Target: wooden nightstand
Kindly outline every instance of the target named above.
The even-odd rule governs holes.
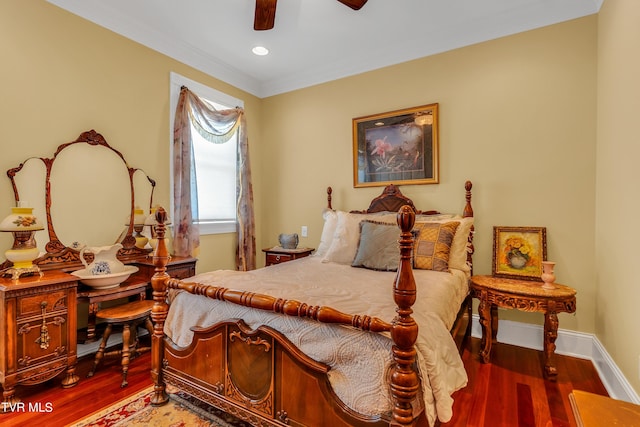
[[[314,249],[315,248],[306,248],[286,249],[277,246],[275,247],[262,249],[265,254],[265,266],[268,266],[301,258],[309,256]]]
[[[10,406],[20,401],[15,395],[16,384],[33,385],[42,383],[65,371],[65,376],[62,381],[62,387],[68,388],[76,385],[79,379],[75,372],[77,358],[76,343],[76,326],[77,306],[76,297],[77,277],[56,270],[44,271],[43,277],[37,275],[24,277],[15,280],[0,278],[0,312],[2,316],[0,320],[0,380],[3,390],[3,398],[0,412],[11,410]]]
[[[537,312],[544,313],[544,375],[551,380],[555,380],[557,373],[555,361],[555,343],[559,324],[557,314],[561,312],[572,313],[576,311],[576,292],[573,288],[555,283],[556,289],[550,290],[542,289],[542,282],[517,280],[490,276],[471,276],[471,294],[480,301],[478,310],[482,329],[482,339],[480,357],[483,363],[489,363],[492,343],[497,342],[498,316],[497,307],[513,309],[529,312]]]

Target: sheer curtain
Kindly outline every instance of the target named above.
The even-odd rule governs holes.
[[[236,256],[236,269],[241,270],[255,270],[256,260],[255,229],[252,186],[245,118],[244,110],[240,108],[217,110],[190,91],[187,87],[182,86],[175,115],[174,130],[174,236],[174,253],[178,256],[191,256],[199,246],[199,230],[193,220],[197,220],[197,206],[192,206],[192,201],[197,202],[197,198],[191,196],[196,191],[191,132],[191,124],[203,138],[214,143],[225,143],[238,131],[236,200],[237,204],[237,226],[238,244]]]

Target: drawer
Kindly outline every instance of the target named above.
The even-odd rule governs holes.
[[[289,254],[279,254],[267,253],[266,258],[266,264],[269,265],[276,264],[292,260],[293,259],[293,255]]]
[[[45,363],[62,356],[68,354],[68,319],[66,314],[54,314],[45,317],[46,330],[48,338],[48,342],[43,346],[46,348],[41,347],[40,342],[42,330],[42,317],[31,319],[27,322],[17,323],[17,329],[16,358],[18,370],[26,369],[39,364]]]
[[[67,296],[68,292],[65,290],[61,290],[52,292],[27,296],[18,299],[17,314],[18,318],[28,316],[38,315],[42,314],[42,304],[46,302],[45,313],[62,310],[66,310],[67,306]]]
[[[184,279],[192,276],[196,274],[194,270],[195,269],[190,266],[178,266],[180,267],[169,268],[167,269],[167,273],[173,278],[180,279]]]

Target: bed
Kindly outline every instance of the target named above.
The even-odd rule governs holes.
[[[442,214],[434,210],[422,211],[394,185],[387,186],[365,211],[334,211],[330,188],[320,244],[312,256],[247,272],[227,271],[207,272],[182,281],[170,278],[165,271],[169,257],[164,238],[165,211],[158,209],[158,245],[153,257],[156,273],[152,279],[153,295],[152,376],[155,391],[151,403],[158,406],[168,402],[167,383],[256,426],[360,426],[409,425],[432,426],[451,417],[452,393],[466,385],[467,377],[459,354],[463,342],[470,332],[471,308],[468,287],[472,266],[473,210],[471,206],[471,183],[466,181],[463,215]]]

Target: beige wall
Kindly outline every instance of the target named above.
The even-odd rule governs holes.
[[[640,7],[635,0],[607,0],[599,17],[593,16],[511,36],[262,100],[39,0],[0,2],[0,51],[3,55],[0,142],[3,153],[0,170],[11,168],[29,156],[50,155],[58,145],[76,138],[83,130],[96,129],[135,166],[139,167],[158,180],[157,201],[168,206],[169,194],[169,72],[173,71],[244,100],[247,113],[255,191],[258,248],[274,245],[280,232],[299,232],[302,225],[309,226],[309,237],[301,239],[301,245],[318,246],[326,186],[334,186],[334,206],[343,209],[363,208],[381,188],[354,189],[352,185],[352,149],[351,118],[436,102],[440,103],[440,185],[404,186],[402,190],[421,207],[459,212],[463,206],[463,184],[468,178],[474,182],[474,206],[476,214],[475,273],[490,274],[493,225],[547,226],[548,258],[557,262],[557,280],[578,289],[578,313],[560,316],[560,328],[595,333],[638,391],[637,365],[640,346],[632,316],[637,295],[629,265],[633,265],[632,229],[623,221],[638,210],[631,173],[638,144],[632,145],[634,113],[638,111],[639,88],[634,77],[639,74],[637,19]],[[198,271],[234,267],[234,234],[203,238]],[[539,324],[539,315],[508,312],[500,316]],[[9,207],[13,201],[8,180],[0,186],[0,204]],[[9,245],[7,236],[0,236],[2,247]]]
[[[640,393],[640,344],[637,316],[640,287],[634,270],[637,260],[635,244],[640,237],[640,231],[632,223],[640,209],[640,199],[638,195],[638,173],[637,166],[640,155],[640,144],[638,136],[638,116],[640,112],[640,86],[637,81],[640,74],[640,25],[640,3],[635,0],[606,0],[598,16],[598,105],[596,211],[596,261],[597,275],[595,323],[598,337],[636,391]]]
[[[464,198],[464,182],[468,179],[474,182],[473,202],[476,216],[475,254],[475,273],[491,274],[492,226],[498,225],[547,227],[548,258],[557,262],[557,281],[578,289],[577,315],[560,315],[560,328],[594,333],[595,289],[594,211],[596,107],[596,16],[581,19],[484,43],[265,99],[263,115],[264,169],[272,172],[263,176],[265,188],[270,189],[263,205],[264,242],[275,243],[278,232],[299,232],[301,225],[309,225],[309,238],[300,240],[302,245],[317,246],[322,225],[321,216],[326,186],[334,187],[334,207],[345,209],[365,208],[369,200],[380,193],[381,188],[352,188],[352,118],[436,102],[440,105],[440,185],[402,186],[402,190],[424,210],[436,207],[448,212],[462,212]],[[541,322],[541,315],[509,312],[500,315],[527,322]]]
[[[0,108],[0,143],[2,147],[0,170],[5,171],[31,156],[52,156],[58,145],[75,139],[83,131],[93,129],[101,133],[112,146],[121,151],[132,167],[138,167],[157,180],[156,201],[169,208],[169,73],[173,71],[244,100],[250,139],[258,139],[262,101],[257,98],[56,7],[42,0],[0,2],[0,49],[3,65],[0,70],[2,84]],[[198,270],[204,271],[216,268],[232,268],[235,264],[235,234],[203,237]],[[14,203],[9,179],[0,180],[0,204],[7,211]],[[257,207],[261,199],[260,179],[254,185]],[[251,157],[260,158],[259,144],[251,146]],[[9,238],[1,233],[2,247],[9,245]],[[77,212],[78,207],[68,206],[69,214]],[[259,161],[254,172],[260,177]],[[82,203],[82,195],[78,195],[78,203]],[[113,213],[124,219],[123,213]]]

